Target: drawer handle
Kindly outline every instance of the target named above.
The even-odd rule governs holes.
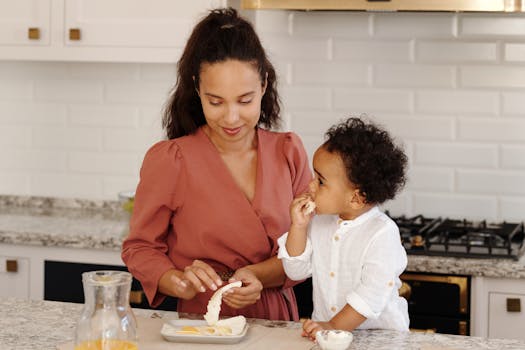
[[[81,39],[81,30],[78,28],[73,28],[69,29],[69,39],[72,41],[80,41]]]
[[[130,303],[135,304],[141,304],[143,300],[144,294],[144,292],[142,291],[130,291]]]
[[[521,312],[521,299],[519,298],[507,298],[506,300],[507,312]]]
[[[6,271],[9,272],[15,273],[18,272],[18,265],[17,260],[6,260]]]
[[[28,29],[28,39],[33,40],[39,40],[40,38],[40,32],[39,28],[33,27]]]

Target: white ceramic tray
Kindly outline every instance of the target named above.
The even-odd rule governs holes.
[[[214,335],[186,334],[179,334],[171,333],[167,334],[163,333],[161,328],[161,334],[164,339],[171,342],[198,343],[230,344],[234,344],[237,343],[243,339],[247,333],[248,325],[247,323],[241,333],[237,335],[220,335],[222,336]],[[206,320],[193,320],[181,319],[179,320],[171,320],[166,322],[177,329],[181,329],[184,326],[207,326]]]

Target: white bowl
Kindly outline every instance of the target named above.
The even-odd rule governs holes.
[[[316,340],[319,346],[323,350],[346,350],[349,346],[353,339],[353,335],[351,332],[343,330],[322,330],[317,332],[316,333]]]

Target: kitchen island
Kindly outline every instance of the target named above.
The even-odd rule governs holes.
[[[0,350],[55,350],[58,345],[73,341],[76,320],[82,308],[82,304],[45,301],[36,301],[12,298],[0,298]],[[405,350],[416,349],[426,350],[495,349],[521,350],[525,349],[525,342],[514,340],[493,339],[425,333],[403,332],[380,330],[359,330],[353,332],[354,340],[349,349],[369,349],[382,350],[401,349]],[[249,325],[257,324],[266,327],[279,327],[286,328],[290,337],[300,337],[300,324],[293,322],[273,321],[250,319]],[[150,310],[135,309],[135,315],[143,317],[160,317],[164,319],[170,319],[176,317],[176,313]],[[276,350],[281,349],[278,343],[271,339],[260,339],[261,344],[267,343],[267,347]],[[205,347],[197,345],[185,344],[184,349],[199,349]],[[180,348],[172,343],[166,343],[167,348]],[[314,343],[305,343],[305,347],[309,348]],[[214,349],[211,344],[207,348]]]

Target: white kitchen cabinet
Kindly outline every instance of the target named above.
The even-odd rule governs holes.
[[[44,60],[77,61],[134,62],[162,62],[171,63],[177,60],[191,30],[195,23],[210,9],[227,5],[227,0],[201,0],[183,1],[161,0],[0,0],[0,59],[9,60]]]
[[[49,246],[29,246],[9,244],[0,244],[0,297],[4,297],[8,296],[12,297],[27,298],[35,300],[43,300],[44,296],[44,264],[46,260],[107,265],[124,266],[120,256],[120,251],[96,249],[61,248]],[[18,273],[6,272],[6,265],[5,260],[13,260],[17,259]]]
[[[29,297],[30,287],[29,259],[10,255],[0,255],[0,297],[17,297],[26,299]]]
[[[501,338],[525,340],[525,328],[521,327],[525,324],[525,280],[521,279],[504,279],[494,278],[476,277],[472,279],[472,312],[471,316],[472,324],[472,335],[491,338]]]

